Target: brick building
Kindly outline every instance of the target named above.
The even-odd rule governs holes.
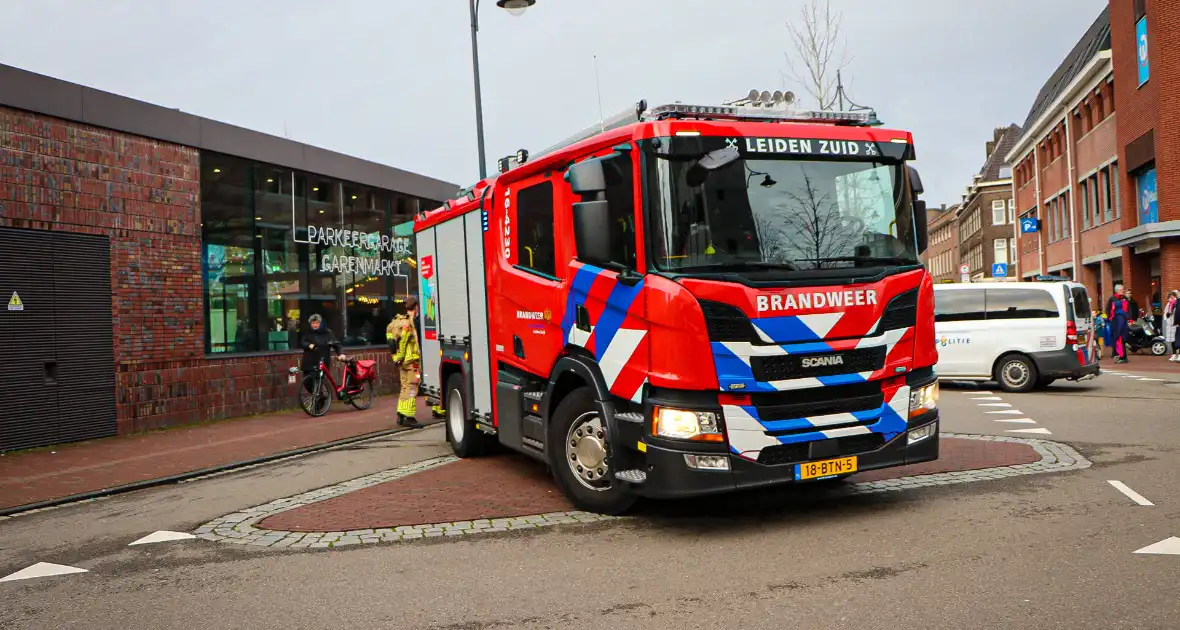
[[[1012,198],[1011,169],[1007,167],[1004,158],[1021,134],[1021,128],[1014,125],[994,129],[992,140],[986,142],[984,164],[969,185],[957,210],[959,260],[970,268],[968,274],[971,281],[987,279],[1011,279],[1014,273],[1006,267],[1015,257],[1015,244],[1012,240],[1012,227],[1015,211]],[[1003,263],[1004,274],[995,277],[996,263]]]
[[[946,283],[955,282],[959,277],[958,225],[956,217],[957,204],[949,208],[944,204],[939,208],[928,209],[927,214],[929,240],[927,251],[922,254],[922,260],[936,283]]]
[[[1109,242],[1120,248],[1123,280],[1142,307],[1150,303],[1158,316],[1161,295],[1180,286],[1180,137],[1168,121],[1180,120],[1180,94],[1174,88],[1180,85],[1180,49],[1174,44],[1176,33],[1180,32],[1180,3],[1164,0],[1111,0],[1109,23],[1114,72],[1114,99],[1120,111],[1117,123],[1117,156],[1122,165],[1118,188],[1123,209],[1117,231],[1110,235]]]
[[[18,392],[0,418],[0,451],[264,412],[297,405],[296,386],[289,384],[287,370],[298,362],[300,333],[310,313],[320,313],[350,354],[380,360],[380,392],[397,389],[384,346],[384,327],[416,284],[410,225],[415,211],[455,195],[455,185],[283,139],[0,65],[0,292],[9,306],[0,316],[0,379]]]
[[[1110,295],[1113,282],[1123,278],[1121,253],[1108,239],[1118,230],[1124,214],[1119,199],[1120,164],[1117,158],[1114,71],[1111,61],[1109,15],[1105,9],[1080,39],[1037,94],[1024,125],[1024,133],[1006,157],[1013,166],[1013,187],[1019,217],[1012,234],[1018,243],[1018,273],[1023,279],[1051,275],[1071,278],[1084,283],[1096,301]],[[1034,219],[1029,231],[1020,228]]]
[[[1172,138],[1175,134],[1155,134],[1156,123],[1180,112],[1180,98],[1158,88],[1180,78],[1180,53],[1165,47],[1156,33],[1166,33],[1180,25],[1180,6],[1159,1],[1119,0],[1104,9],[1036,96],[1025,125],[1025,133],[1007,158],[1014,166],[1014,187],[1020,219],[1038,219],[1035,231],[1016,230],[1022,278],[1046,275],[1070,277],[1085,284],[1098,303],[1104,303],[1118,283],[1124,284],[1141,306],[1151,305],[1158,313],[1161,292],[1180,286],[1180,206],[1164,199],[1180,199],[1180,174],[1171,156],[1180,157],[1180,141]],[[1138,43],[1142,38],[1148,44],[1141,60]]]

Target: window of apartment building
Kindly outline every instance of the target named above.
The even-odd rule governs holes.
[[[435,202],[205,151],[201,152],[202,255],[206,352],[213,354],[297,350],[309,316],[318,313],[338,340],[349,346],[384,345],[384,329],[417,285],[411,220],[420,207],[435,207]]]
[[[1013,238],[1009,240],[1009,263],[1014,265],[1018,262],[1017,249],[1017,239]]]
[[[994,251],[993,262],[998,263],[1008,263],[1008,250],[1007,239],[1002,238],[1000,239],[994,239],[993,244]]]
[[[1015,200],[1011,198],[1007,200],[1007,223],[1011,224],[1014,222],[1015,214]]]
[[[992,203],[992,225],[1002,225],[1006,223],[1007,216],[1006,213],[1006,205],[1004,200],[994,200]]]
[[[1083,230],[1091,228],[1091,205],[1089,201],[1090,196],[1089,189],[1089,178],[1079,183],[1081,203],[1081,213],[1083,220]]]

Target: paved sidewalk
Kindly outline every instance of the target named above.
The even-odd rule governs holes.
[[[139,434],[96,440],[25,452],[0,454],[0,509],[20,506],[228,465],[344,439],[396,428],[393,397],[377,397],[369,410],[359,411],[338,403],[323,418],[312,418],[297,410]],[[428,406],[419,398],[418,418],[424,422],[433,422]]]
[[[1118,372],[1162,372],[1180,375],[1180,363],[1173,363],[1168,361],[1166,356],[1160,357],[1152,356],[1146,349],[1138,354],[1131,354],[1128,358],[1128,364],[1117,364],[1112,356],[1109,348],[1107,348],[1103,359],[1100,363],[1103,370],[1110,370]]]

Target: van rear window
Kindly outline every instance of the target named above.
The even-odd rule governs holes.
[[[1082,287],[1072,287],[1072,295],[1074,302],[1074,308],[1078,318],[1089,318],[1093,312],[1090,303],[1086,289]]]
[[[1056,302],[1047,291],[1034,289],[986,289],[986,318],[990,320],[997,319],[1026,319],[1055,318],[1060,315]]]

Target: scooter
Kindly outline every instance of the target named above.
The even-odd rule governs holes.
[[[1128,325],[1126,342],[1130,353],[1134,353],[1145,348],[1149,348],[1153,356],[1162,356],[1167,354],[1168,347],[1164,337],[1158,334],[1151,317],[1145,315]]]

